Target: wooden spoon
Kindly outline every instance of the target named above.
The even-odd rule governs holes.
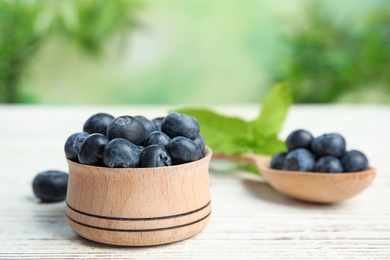
[[[212,159],[225,159],[246,162],[256,166],[270,186],[282,193],[291,197],[304,201],[320,203],[333,203],[345,200],[358,194],[368,187],[376,175],[376,169],[371,167],[365,171],[349,173],[333,174],[326,173],[306,172],[288,171],[271,169],[270,164],[272,157],[263,155],[249,154],[236,155],[214,154]]]

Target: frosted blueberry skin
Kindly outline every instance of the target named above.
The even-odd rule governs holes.
[[[180,136],[186,137],[193,140],[198,136],[200,129],[199,123],[194,117],[184,114],[176,112],[172,112],[165,117],[163,121],[161,126],[162,132],[166,133],[171,139],[175,137]]]
[[[73,161],[78,162],[78,156],[80,149],[81,146],[84,141],[89,135],[89,133],[85,132],[78,132],[73,134],[68,137],[65,143],[64,149],[66,158]]]
[[[105,148],[103,152],[103,162],[105,166],[112,168],[135,168],[139,166],[140,148],[135,145],[126,139],[120,138],[115,138],[108,143]]]
[[[158,167],[171,166],[172,164],[171,157],[169,153],[160,145],[156,144],[152,145],[150,145],[143,150],[140,156],[140,167]]]
[[[140,153],[145,149],[145,147],[141,145],[136,145],[136,146]]]
[[[328,173],[342,173],[343,171],[343,167],[341,162],[338,158],[331,156],[325,156],[321,157],[316,161],[314,170],[315,172]]]
[[[155,118],[151,120],[154,124],[156,128],[157,131],[162,131],[161,129],[161,125],[164,119],[164,117],[158,117],[156,118]]]
[[[289,134],[286,140],[286,145],[289,151],[293,150],[297,148],[303,148],[310,149],[313,139],[314,139],[312,134],[306,130],[301,129],[293,131]]]
[[[204,151],[206,145],[204,137],[200,134],[198,134],[198,136],[193,140],[199,147],[200,151],[204,152],[202,151]]]
[[[103,151],[107,144],[108,144],[109,140],[105,135],[99,133],[95,133],[90,135],[85,139],[80,148],[79,154],[78,155],[78,159],[80,163],[89,165],[98,166],[102,166],[103,164],[102,158],[103,154]]]
[[[134,117],[139,120],[143,125],[145,130],[145,134],[144,139],[148,137],[149,136],[151,132],[156,131],[157,129],[153,122],[147,118],[141,115],[138,115]]]
[[[311,147],[312,152],[318,157],[328,155],[336,157],[341,157],[345,152],[346,146],[346,142],[343,136],[339,134],[335,133],[330,133],[332,134],[325,134],[318,137],[313,140]]]
[[[291,151],[286,155],[282,168],[282,170],[294,171],[311,172],[314,170],[315,162],[315,156],[308,150],[304,148],[298,148],[296,149]]]
[[[106,134],[109,139],[112,140],[116,138],[121,138],[126,139],[133,143],[137,145],[142,143],[145,138],[145,128],[142,122],[138,119],[132,116],[121,116],[112,120],[107,128],[107,132]]]
[[[285,159],[287,152],[279,152],[273,156],[271,161],[271,165],[270,165],[272,169],[278,169],[278,170],[282,169]]]
[[[114,118],[115,117],[111,115],[106,113],[98,113],[89,117],[86,121],[83,126],[83,131],[91,134],[94,133],[98,133],[106,135],[107,128],[108,126]]]
[[[203,156],[202,151],[200,150],[198,145],[193,141],[187,138],[182,136],[178,136],[178,137],[173,138],[169,144],[167,145],[166,149],[169,153],[171,156],[173,166],[174,165],[182,164],[192,162],[201,159]]]
[[[32,184],[33,191],[36,196],[43,202],[47,202],[48,203],[53,202],[57,202],[65,200],[67,191],[68,179],[68,174],[61,171],[51,170],[49,171],[45,171],[37,174],[34,178]]]
[[[171,139],[169,136],[162,132],[158,131],[153,131],[144,141],[144,146],[146,147],[150,145],[157,144],[158,144],[164,147],[164,148],[170,143]]]
[[[357,150],[353,150],[346,152],[341,158],[341,162],[343,166],[344,170],[344,172],[357,172],[367,170],[368,168],[369,163],[367,158],[364,153],[361,152]]]

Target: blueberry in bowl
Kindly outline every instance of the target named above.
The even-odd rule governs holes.
[[[85,122],[83,126],[83,131],[91,134],[93,133],[97,133],[106,134],[107,128],[108,126],[114,118],[115,117],[110,114],[104,113],[96,113],[88,118]]]
[[[89,133],[80,143],[72,141],[71,144],[77,143],[81,148],[73,149],[70,157],[66,154],[69,171],[68,191],[66,198],[66,213],[68,223],[75,232],[85,238],[105,244],[128,246],[146,246],[170,243],[188,238],[200,232],[210,220],[211,208],[208,173],[212,152],[199,135],[200,128],[195,118],[173,112],[173,116],[169,115],[155,122],[142,116],[123,115],[112,119],[106,130],[106,135],[99,133]],[[161,130],[155,125],[164,122],[164,126]],[[186,122],[180,123],[177,118],[182,118]],[[174,128],[168,124],[175,124]],[[81,139],[84,135],[79,134]]]
[[[140,155],[140,167],[157,167],[170,166],[172,165],[171,158],[170,154],[167,151],[163,146],[156,144],[152,145],[150,145],[145,148]]]

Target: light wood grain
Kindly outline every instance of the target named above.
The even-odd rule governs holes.
[[[272,169],[267,165],[260,165],[259,169],[260,169],[263,176],[271,186],[282,193],[297,199],[309,202],[322,203],[335,203],[349,199],[364,191],[371,183],[375,177],[376,173],[376,169],[372,167],[365,171],[353,173],[332,174],[320,173],[297,172],[276,170]]]
[[[207,146],[204,158],[194,162],[167,167],[151,168],[117,168],[97,167],[84,165],[68,160],[69,170],[69,182],[66,201],[67,205],[66,212],[68,223],[76,233],[91,240],[113,245],[132,246],[147,246],[171,243],[191,237],[200,232],[209,221],[211,212],[211,204],[209,186],[209,164],[212,152]]]
[[[232,168],[231,164],[212,161],[209,179],[212,204],[212,215],[208,224],[200,233],[186,240],[166,245],[149,247],[121,247],[92,242],[77,235],[67,224],[65,213],[66,203],[42,204],[32,195],[31,182],[37,172],[49,169],[68,170],[63,150],[64,141],[73,132],[80,131],[83,123],[91,114],[101,111],[111,113],[116,116],[128,114],[133,115],[142,114],[148,117],[164,116],[171,107],[136,106],[120,107],[71,107],[49,106],[0,106],[0,258],[13,259],[29,258],[40,259],[68,258],[151,259],[288,259],[296,258],[359,259],[390,259],[390,205],[387,201],[390,196],[390,167],[388,150],[390,146],[390,106],[313,106],[294,106],[290,111],[280,136],[284,139],[289,132],[298,128],[306,128],[316,135],[328,132],[338,132],[346,136],[348,149],[360,149],[366,153],[372,165],[377,168],[377,176],[369,187],[357,196],[346,201],[330,205],[307,203],[292,199],[274,190],[260,177]],[[243,106],[220,106],[215,108],[220,112],[252,119],[257,115],[258,107],[253,105]]]
[[[270,168],[272,156],[268,156],[248,153],[236,154],[231,155],[225,154],[215,154],[212,158],[245,162],[256,167],[266,182],[276,190],[284,194],[293,198],[308,202],[321,203],[334,203],[349,199],[364,191],[372,182],[376,175],[376,167],[371,167],[365,171],[349,173],[334,174],[277,170]]]

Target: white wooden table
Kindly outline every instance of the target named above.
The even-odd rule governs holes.
[[[212,198],[212,217],[206,228],[199,234],[187,240],[162,246],[137,248],[112,246],[91,242],[76,235],[67,224],[64,213],[65,203],[42,204],[33,195],[31,185],[32,179],[38,172],[50,169],[67,170],[63,149],[64,142],[71,133],[81,130],[82,124],[92,113],[107,112],[115,116],[141,114],[151,118],[164,115],[174,107],[146,106],[111,107],[4,106],[0,107],[0,258],[51,258],[122,258],[217,259],[302,258],[385,259],[390,257],[390,106],[295,106],[291,108],[280,137],[285,138],[290,131],[299,128],[309,129],[314,135],[330,132],[338,132],[346,136],[349,149],[360,149],[366,153],[372,165],[378,168],[377,177],[369,188],[359,195],[342,203],[327,205],[310,204],[291,199],[273,190],[260,177],[236,170],[221,172],[210,170],[210,186]],[[213,108],[226,114],[243,116],[248,119],[254,118],[259,111],[256,105],[222,106]]]

